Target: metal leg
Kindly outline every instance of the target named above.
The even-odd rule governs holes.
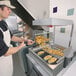
[[[63,66],[65,69],[70,62],[71,60],[72,62],[72,58],[66,58],[65,56],[64,60],[64,64]]]

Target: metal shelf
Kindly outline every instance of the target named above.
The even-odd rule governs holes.
[[[41,25],[39,26],[44,25],[44,26],[47,25],[62,25],[60,26],[65,25],[72,25],[73,23],[73,21],[72,20],[64,19],[52,18],[49,18],[45,19],[38,19],[33,21],[33,25],[35,26],[36,25]]]

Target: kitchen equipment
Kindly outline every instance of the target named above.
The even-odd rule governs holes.
[[[44,41],[41,41],[39,45],[34,47],[30,47],[29,50],[29,54],[27,54],[28,66],[35,67],[36,67],[35,71],[40,73],[42,74],[38,76],[44,76],[46,75],[44,75],[43,70],[44,70],[44,71],[47,75],[46,76],[52,76],[56,76],[63,68],[64,62],[64,58],[67,57],[68,53],[69,55],[72,48],[71,45],[72,34],[73,30],[73,21],[71,20],[61,19],[53,18],[49,18],[47,19],[42,19],[34,20],[33,23],[34,26],[38,26],[45,27],[45,28],[45,29],[41,31],[39,29],[39,32],[35,32],[34,35],[34,39],[38,36],[43,36],[48,39],[49,37],[49,41],[47,43],[45,39],[45,43]],[[54,29],[54,31],[50,32],[48,29],[47,31],[46,27],[49,25],[53,25],[55,27],[57,26],[57,27],[60,26],[72,25],[71,34],[70,35],[70,39],[69,43],[68,48],[65,47],[54,43],[55,36],[55,28]],[[57,59],[54,63],[50,63],[49,65],[48,61],[46,61],[44,60],[44,56],[47,56],[45,55],[49,55],[53,57],[56,57]],[[37,54],[39,53],[37,52],[41,52],[40,51],[44,51],[45,52],[42,56]],[[41,69],[42,71],[41,71],[38,69],[37,68],[35,65],[35,64],[40,67],[41,67]],[[31,70],[35,70],[34,69],[29,67],[29,73]],[[49,50],[48,49],[52,50],[52,53],[49,54]],[[41,42],[43,42],[46,44],[41,45],[40,46]],[[64,55],[61,56],[58,54],[62,53]],[[30,59],[30,58],[34,60],[32,62]],[[31,74],[30,72],[30,76],[33,76]],[[28,64],[31,63],[32,63],[32,65]],[[44,50],[45,47],[46,50]]]

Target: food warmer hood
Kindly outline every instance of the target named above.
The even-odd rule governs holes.
[[[67,25],[71,26],[70,38],[68,47],[72,46],[71,45],[71,42],[73,33],[74,25],[72,20],[66,19],[54,18],[44,18],[46,19],[41,19],[33,20],[32,24],[34,25],[32,26],[41,26],[43,29],[48,31],[49,29],[49,27],[46,27],[50,25],[54,26],[53,37],[54,38],[55,38],[55,26],[67,26]],[[54,39],[54,40],[55,40],[56,39]]]
[[[33,25],[41,25],[39,26],[44,25],[54,25],[52,26],[57,25],[72,25],[73,23],[73,21],[71,20],[65,19],[53,18],[49,18],[45,19],[38,19],[33,21]]]
[[[73,21],[71,20],[65,19],[53,18],[49,18],[45,19],[38,19],[33,21],[33,25],[72,25],[73,23]]]
[[[29,48],[29,54],[27,54],[28,62],[30,60],[32,63],[33,64],[32,67],[35,66],[36,68],[37,69],[34,68],[36,72],[36,69],[38,73],[42,73],[43,74],[38,76],[56,76],[64,67],[63,68],[64,64],[64,59],[70,52],[72,48],[70,45],[71,43],[73,28],[73,21],[71,20],[60,19],[54,18],[49,18],[47,19],[42,19],[34,20],[33,22],[34,27],[35,26],[39,25],[37,26],[42,26],[55,25],[53,26],[57,25],[55,26],[62,25],[60,26],[65,25],[72,25],[71,36],[70,34],[71,39],[70,37],[69,47],[67,48],[60,45],[56,44],[51,45],[51,43],[48,43],[44,46],[36,46]],[[53,50],[58,50],[62,51],[64,55],[62,56],[57,55],[52,53],[50,54],[45,51],[45,54],[44,52],[43,56],[38,55],[38,52],[43,51],[45,50],[42,48],[46,48],[44,47],[49,47],[55,49]],[[46,56],[49,55],[50,55],[57,58],[57,61],[55,63],[51,64],[50,64],[45,60],[44,59],[45,55]],[[34,34],[37,35],[35,37],[38,35],[42,35],[46,36],[46,33],[43,32],[43,33]],[[40,67],[41,70],[39,70]],[[29,63],[28,65],[30,66]],[[30,75],[32,76],[31,73]],[[30,69],[30,67],[28,68]],[[30,71],[32,70],[28,70]]]

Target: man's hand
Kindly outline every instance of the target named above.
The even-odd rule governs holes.
[[[31,45],[35,43],[35,41],[29,40],[27,40],[27,45]]]
[[[21,43],[20,44],[19,46],[21,47],[21,48],[26,46],[27,45],[23,42]]]

